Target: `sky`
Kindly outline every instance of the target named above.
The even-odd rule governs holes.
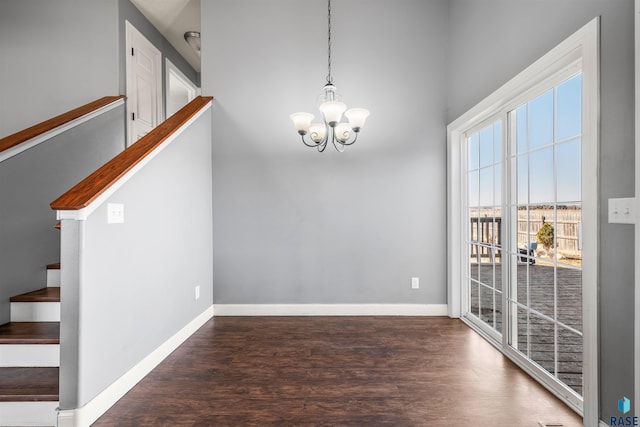
[[[515,137],[510,155],[511,160],[516,167],[517,185],[517,204],[572,204],[581,201],[581,98],[582,74],[577,74],[512,111],[509,118],[515,121]],[[502,153],[504,148],[502,141],[502,121],[497,121],[469,137],[469,156],[468,160],[469,182],[469,206],[499,207],[502,203],[501,196]]]

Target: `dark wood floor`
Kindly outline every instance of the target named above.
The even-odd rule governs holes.
[[[441,317],[216,317],[205,325],[99,419],[93,426],[395,426],[539,427],[539,422],[575,427],[582,425],[579,417],[460,321]]]

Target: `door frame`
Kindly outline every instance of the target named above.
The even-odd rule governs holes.
[[[452,123],[447,126],[447,164],[448,168],[447,185],[447,207],[450,219],[447,225],[448,255],[448,313],[450,317],[459,318],[463,315],[463,284],[462,269],[466,260],[462,238],[466,226],[464,208],[465,183],[463,179],[464,155],[464,138],[467,131],[488,118],[515,109],[520,101],[563,67],[567,67],[579,60],[582,66],[583,78],[583,106],[582,117],[583,129],[582,188],[596,189],[583,193],[583,229],[595,231],[583,234],[583,405],[578,404],[571,396],[563,395],[553,388],[544,377],[533,372],[530,366],[503,344],[507,334],[503,334],[503,342],[492,342],[498,349],[584,417],[584,425],[588,427],[598,427],[599,413],[598,374],[598,328],[599,190],[599,61],[600,27],[599,16],[591,21]],[[491,341],[491,337],[474,328],[482,334]]]
[[[131,52],[134,47],[133,42],[134,35],[142,39],[154,52],[154,56],[155,66],[157,70],[155,86],[155,95],[157,100],[155,113],[157,121],[156,126],[164,120],[163,109],[164,102],[163,95],[163,81],[162,52],[126,19],[125,22],[125,52],[126,94],[127,98],[126,107],[127,147],[133,143],[133,133],[132,102],[130,102],[134,97],[135,80],[132,72],[133,68],[133,60]]]
[[[640,0],[635,0],[634,38],[635,60],[635,170],[635,188],[636,210],[635,241],[635,287],[634,291],[635,297],[634,342],[634,351],[635,355],[634,372],[634,407],[637,413],[640,411],[640,274],[637,267],[640,262],[640,228],[638,220],[640,217],[638,214],[640,207],[640,174],[639,170],[640,166]]]
[[[167,58],[165,58],[165,94],[166,92],[165,101],[165,111],[167,116],[169,116],[169,107],[171,92],[171,86],[170,84],[171,80],[170,76],[174,76],[189,92],[189,101],[200,95],[201,91],[180,69]],[[165,117],[165,119],[169,117]]]

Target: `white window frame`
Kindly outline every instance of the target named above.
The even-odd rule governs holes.
[[[636,215],[635,238],[635,292],[634,347],[635,358],[634,369],[634,408],[638,411],[640,407],[640,274],[637,267],[640,262],[640,226],[638,226],[638,214],[640,207],[640,172],[638,172],[640,165],[640,0],[635,0],[635,64],[635,163],[636,167],[635,178]]]
[[[505,345],[507,336],[503,333],[503,343],[493,342],[496,347],[577,412],[583,416],[585,427],[597,427],[599,418],[598,373],[598,343],[597,339],[598,313],[599,206],[599,66],[600,20],[596,17],[537,61],[450,124],[447,128],[447,164],[448,168],[447,185],[448,189],[447,202],[449,221],[447,225],[448,244],[448,315],[457,319],[462,316],[463,288],[462,268],[466,260],[464,256],[466,249],[461,243],[466,224],[464,208],[465,183],[463,179],[464,155],[464,140],[466,133],[492,117],[506,116],[507,112],[514,109],[560,72],[579,63],[583,74],[582,109],[582,166],[582,188],[591,190],[583,192],[583,229],[595,231],[584,233],[583,252],[583,400],[570,393],[563,393],[546,377],[537,373],[524,358],[518,356],[517,352]],[[502,132],[506,132],[508,126],[504,123]]]

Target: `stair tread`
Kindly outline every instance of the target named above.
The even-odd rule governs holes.
[[[0,344],[59,344],[60,326],[60,322],[10,322],[0,326]]]
[[[12,302],[60,302],[60,287],[47,287],[34,291],[11,297],[10,300]]]
[[[0,402],[14,402],[19,401],[23,402],[34,401],[59,401],[59,368],[55,367],[43,368],[12,368],[0,368]]]
[[[52,263],[47,265],[47,269],[60,269],[60,263]]]

